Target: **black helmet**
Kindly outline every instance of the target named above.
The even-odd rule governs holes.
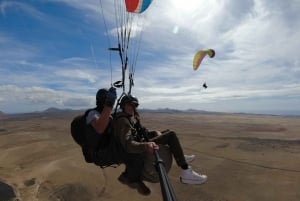
[[[104,104],[108,91],[108,89],[104,88],[101,89],[100,88],[96,94],[96,105],[98,106],[102,106]]]
[[[125,104],[126,103],[131,103],[135,104],[136,108],[139,104],[138,99],[135,97],[131,95],[127,95],[123,96],[120,103],[120,107],[123,108]]]

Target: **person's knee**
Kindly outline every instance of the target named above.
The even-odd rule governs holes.
[[[170,135],[175,135],[176,137],[176,135],[175,131],[170,131]]]
[[[171,137],[170,138],[174,139],[175,137],[177,140],[177,134],[173,131],[171,131],[167,134]]]

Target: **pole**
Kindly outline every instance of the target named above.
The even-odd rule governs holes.
[[[164,163],[160,156],[159,155],[158,150],[154,150],[155,164],[156,170],[158,173],[160,181],[161,190],[163,198],[163,201],[175,201],[177,200],[173,189],[169,181],[166,170],[165,169]],[[137,120],[137,124],[136,125],[138,129],[138,134],[143,136],[145,140],[145,141],[149,142],[149,138],[148,137],[147,132],[144,127],[142,127],[139,120]]]
[[[164,165],[163,160],[161,159],[157,150],[155,150],[154,153],[155,158],[156,162],[155,167],[156,165],[156,169],[159,175],[160,181],[161,190],[163,198],[163,201],[175,201],[177,200],[175,194],[171,185],[168,178]]]

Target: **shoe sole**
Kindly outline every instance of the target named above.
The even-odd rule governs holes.
[[[137,189],[140,194],[145,195],[150,195],[151,194],[151,190],[142,182],[140,184],[139,182]]]
[[[136,189],[140,194],[145,195],[150,195],[151,193],[150,187],[149,189],[143,182],[130,182],[125,178],[119,177],[118,179],[120,183],[121,183],[128,186],[129,187],[133,189]]]
[[[182,179],[180,176],[180,179],[181,183],[186,184],[190,184],[199,185],[203,184],[208,180],[206,179],[201,181],[197,180],[192,180]]]

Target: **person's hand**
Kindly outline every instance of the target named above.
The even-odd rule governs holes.
[[[146,146],[146,150],[148,153],[152,153],[155,151],[153,150],[158,150],[159,148],[159,146],[154,142],[147,142],[145,146]]]
[[[106,96],[105,105],[110,106],[108,107],[113,107],[114,104],[117,98],[117,94],[116,89],[115,87],[111,87],[108,91]]]

